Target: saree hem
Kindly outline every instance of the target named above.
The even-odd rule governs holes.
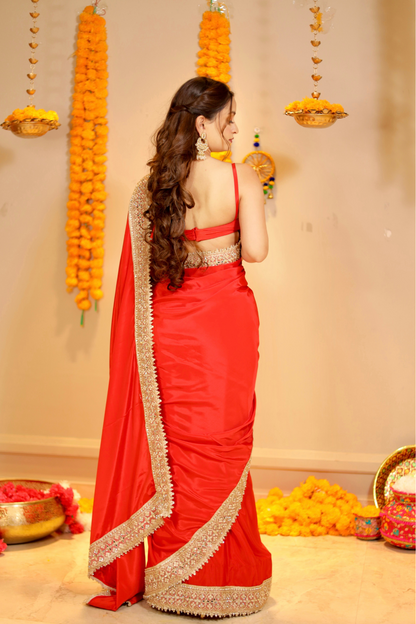
[[[158,513],[159,508],[158,501],[158,495],[156,494],[143,506],[125,522],[113,529],[102,537],[91,544],[89,554],[88,577],[101,582],[93,576],[97,570],[110,564],[118,557],[123,555],[137,546],[148,536],[160,527],[163,523],[163,519]]]
[[[151,607],[163,611],[172,611],[189,615],[196,615],[220,617],[250,615],[261,610],[270,595],[272,578],[268,578],[261,585],[252,587],[232,586],[217,587],[199,586],[180,583],[154,596],[145,599]]]
[[[145,568],[145,592],[144,599],[148,598],[154,594],[158,594],[183,581],[188,579],[204,566],[220,547],[235,521],[241,506],[247,482],[250,465],[250,458],[237,485],[208,522],[198,529],[188,542],[173,554],[153,567]]]

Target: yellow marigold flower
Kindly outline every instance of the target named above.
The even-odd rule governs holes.
[[[83,247],[80,247],[79,250],[79,256],[85,259],[89,260],[91,256],[91,252],[87,249]]]
[[[92,277],[96,277],[98,278],[103,276],[103,269],[101,268],[92,268],[90,272]],[[93,260],[90,262],[94,262],[98,260]],[[101,258],[100,260],[102,260]]]
[[[269,535],[278,535],[278,528],[276,524],[272,523],[272,524],[267,525],[266,530],[266,534]]]
[[[91,294],[92,298],[96,300],[100,300],[104,295],[103,291],[100,289],[91,289]]]
[[[84,497],[81,497],[78,502],[79,508],[81,513],[90,513],[92,512],[93,504],[93,498],[89,499]]]
[[[380,514],[380,509],[373,505],[367,505],[361,509],[358,515],[366,517],[378,517]]]
[[[274,496],[278,498],[279,499],[283,497],[283,493],[281,489],[277,487],[275,487],[270,490],[268,494],[270,496]]]
[[[91,308],[91,303],[88,299],[84,299],[78,302],[77,301],[77,306],[80,310],[84,310],[85,311]]]
[[[107,156],[97,154],[97,150],[94,150],[95,154],[93,159],[95,164],[102,164],[107,161]]]
[[[103,258],[104,256],[104,249],[101,247],[100,247],[92,250],[92,254],[94,258]]]
[[[91,241],[90,240],[86,238],[82,238],[80,241],[80,246],[85,249],[91,249],[92,245]]]
[[[103,191],[96,191],[92,193],[92,199],[99,201],[103,201],[106,199],[107,195],[107,193]]]
[[[103,259],[99,258],[101,259],[92,259],[90,263],[92,268],[101,268],[103,265]],[[100,277],[103,275],[98,275],[95,277]]]
[[[318,487],[323,490],[326,491],[329,489],[330,485],[327,479],[321,479],[317,481],[317,483]]]
[[[78,265],[80,269],[89,269],[90,267],[91,262],[88,260],[87,260],[80,258],[78,261]]]
[[[299,513],[301,510],[301,503],[299,502],[295,502],[290,505],[290,506],[287,511],[288,517],[294,520],[298,517]]]

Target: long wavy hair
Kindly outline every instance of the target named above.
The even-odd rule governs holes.
[[[152,201],[145,214],[151,225],[150,231],[146,239],[151,248],[150,276],[153,284],[163,280],[169,280],[168,289],[174,290],[181,287],[184,279],[184,266],[188,253],[184,238],[186,209],[194,207],[195,203],[191,193],[185,189],[185,182],[189,175],[192,161],[196,160],[197,153],[196,142],[199,137],[195,124],[196,119],[200,114],[211,121],[229,104],[231,113],[233,93],[226,84],[206,77],[197,77],[189,80],[180,87],[173,98],[166,117],[160,128],[156,132],[153,140],[157,152],[147,164],[150,168],[150,175],[148,181],[148,190]],[[230,144],[223,135],[224,128],[218,128],[230,149]]]

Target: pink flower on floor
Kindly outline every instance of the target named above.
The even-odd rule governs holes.
[[[7,544],[3,541],[4,540],[0,538],[0,553],[1,553],[7,548]]]
[[[42,491],[20,485],[15,485],[11,482],[7,482],[6,484],[0,487],[0,502],[20,502],[37,500],[41,500],[53,496],[58,498],[65,512],[65,523],[68,527],[71,533],[75,534],[84,532],[84,528],[82,524],[76,520],[79,508],[79,506],[74,500],[74,493],[72,487],[64,488],[60,483],[53,484],[48,491]],[[0,553],[6,548],[5,543],[3,548],[0,542]]]

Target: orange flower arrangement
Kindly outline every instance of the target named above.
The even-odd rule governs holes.
[[[326,100],[322,100],[311,98],[306,97],[301,101],[295,101],[291,103],[285,107],[285,111],[292,113],[308,113],[312,112],[325,113],[340,113],[344,112],[344,107],[340,104],[331,104]]]
[[[103,272],[105,209],[104,202],[107,196],[105,189],[107,140],[108,130],[106,99],[108,92],[107,51],[105,19],[96,13],[96,8],[88,5],[80,15],[80,21],[77,40],[75,79],[70,136],[70,177],[66,231],[68,236],[66,278],[67,291],[71,293],[76,286],[79,291],[75,298],[78,308],[82,310],[81,324],[83,324],[83,315],[91,306],[89,295],[96,301],[104,297],[101,289]]]
[[[338,484],[331,485],[326,479],[317,480],[315,476],[309,476],[299,487],[295,487],[289,496],[284,497],[282,491],[277,487],[270,490],[267,498],[256,501],[259,529],[260,533],[269,535],[300,536],[338,535],[346,536],[355,534],[355,514],[374,516],[374,506],[368,506],[363,508],[356,495],[343,490]]]
[[[52,122],[51,125],[57,124],[59,119],[58,114],[54,111],[46,111],[42,109],[37,109],[33,106],[28,106],[23,109],[15,109],[12,114],[8,116],[5,120],[4,125],[9,124],[14,121],[25,121],[32,120]]]
[[[231,78],[230,73],[230,22],[226,15],[221,11],[214,8],[212,1],[211,3],[211,10],[205,11],[200,26],[200,32],[199,45],[201,49],[198,53],[197,72],[198,76],[207,76],[227,84]]]

